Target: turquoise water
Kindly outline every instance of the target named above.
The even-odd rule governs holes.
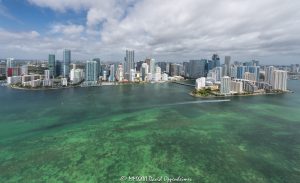
[[[293,183],[300,182],[300,81],[289,81],[289,88],[296,92],[279,95],[255,96],[230,98],[231,101],[212,102],[202,99],[194,98],[187,94],[192,88],[170,83],[137,85],[107,86],[95,88],[84,88],[44,91],[29,91],[15,90],[0,86],[0,182],[130,182],[127,176],[178,177],[190,178],[192,182],[201,182],[205,183],[214,182],[247,182],[251,183],[284,182]],[[120,176],[126,176],[127,180],[120,181]]]

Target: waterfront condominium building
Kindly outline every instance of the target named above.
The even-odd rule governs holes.
[[[151,70],[149,70],[153,77],[154,77],[155,73],[156,73],[155,70],[155,59],[150,59],[149,68]]]
[[[70,70],[71,58],[71,50],[65,49],[64,48],[63,55],[63,64],[62,62],[63,69],[62,76],[65,78],[69,77]]]
[[[124,71],[125,79],[129,80],[130,78],[129,79],[131,69],[135,69],[134,58],[134,50],[126,50],[126,55],[124,59]]]
[[[198,90],[205,88],[206,85],[205,84],[206,80],[205,77],[201,77],[201,78],[196,79],[196,84],[195,89]]]
[[[230,94],[231,85],[231,81],[230,77],[226,76],[225,76],[221,78],[221,82],[220,93],[224,95],[229,94]]]
[[[154,80],[157,82],[158,81],[160,81],[162,76],[161,75],[161,68],[158,66],[157,65],[155,70],[156,72],[154,76]]]
[[[96,84],[98,79],[97,74],[97,62],[95,61],[87,61],[86,63],[85,78],[85,82],[88,84]]]
[[[234,80],[236,81],[231,81],[231,91],[235,92],[236,93],[242,93],[243,91],[243,83],[244,82],[240,81]]]
[[[123,65],[121,64],[119,64],[116,72],[116,80],[120,82],[122,82],[124,78],[124,76]]]
[[[287,71],[279,70],[274,70],[272,74],[273,75],[272,78],[273,78],[272,81],[272,85],[274,90],[278,90],[285,91],[287,90]]]
[[[270,83],[268,84],[272,84],[273,80],[273,71],[275,70],[274,66],[270,66],[266,68],[265,71],[265,82]]]
[[[148,64],[147,63],[143,63],[142,66],[141,71],[141,75],[142,81],[146,81],[146,77],[148,73]]]
[[[48,66],[50,73],[50,77],[54,77],[58,76],[56,74],[56,64],[55,55],[53,54],[49,54],[48,59]]]

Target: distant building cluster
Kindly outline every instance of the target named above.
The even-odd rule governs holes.
[[[234,94],[263,92],[278,91],[287,91],[288,69],[277,68],[273,66],[260,66],[258,61],[254,60],[250,62],[235,62],[231,65],[231,57],[225,55],[224,64],[220,65],[219,58],[215,53],[212,57],[212,60],[197,60],[199,61],[192,60],[187,64],[187,68],[191,68],[185,73],[189,76],[193,78],[198,77],[196,81],[196,89],[199,90],[207,87],[216,89],[217,88],[222,95],[229,95]],[[293,68],[293,71],[299,72],[299,65],[292,65],[290,69]]]
[[[153,58],[147,58],[141,61],[135,61],[135,50],[126,50],[123,62],[113,63],[102,63],[99,57],[79,63],[72,62],[71,50],[64,49],[62,55],[63,60],[57,60],[55,54],[49,54],[47,62],[41,64],[37,62],[21,64],[12,58],[8,58],[4,61],[0,61],[0,77],[7,77],[7,83],[11,85],[15,85],[23,87],[61,87],[70,85],[87,86],[95,86],[107,84],[125,83],[132,82],[158,82],[185,78],[196,79],[196,90],[208,87],[219,90],[221,94],[248,93],[252,93],[263,90],[266,91],[275,90],[286,91],[288,75],[292,79],[299,76],[299,64],[294,64],[289,67],[271,66],[260,66],[259,61],[241,62],[236,61],[231,63],[231,56],[225,56],[223,65],[218,54],[213,54],[211,59],[193,59],[188,62],[178,63],[162,62],[158,62]]]

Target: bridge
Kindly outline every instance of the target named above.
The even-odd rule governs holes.
[[[172,81],[171,83],[182,85],[186,86],[195,87],[195,85],[191,84],[178,82],[176,81]]]

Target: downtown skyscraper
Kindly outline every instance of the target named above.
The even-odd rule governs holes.
[[[130,78],[130,73],[131,69],[135,69],[134,66],[135,68],[134,63],[134,50],[126,50],[126,55],[124,59],[124,71],[125,79],[129,80]]]
[[[56,77],[56,64],[55,55],[53,54],[49,54],[48,59],[48,66],[50,74],[50,77]]]
[[[70,70],[71,58],[71,50],[65,49],[64,49],[63,53],[63,57],[62,70],[63,68],[62,72],[62,76],[65,78],[69,77]]]

